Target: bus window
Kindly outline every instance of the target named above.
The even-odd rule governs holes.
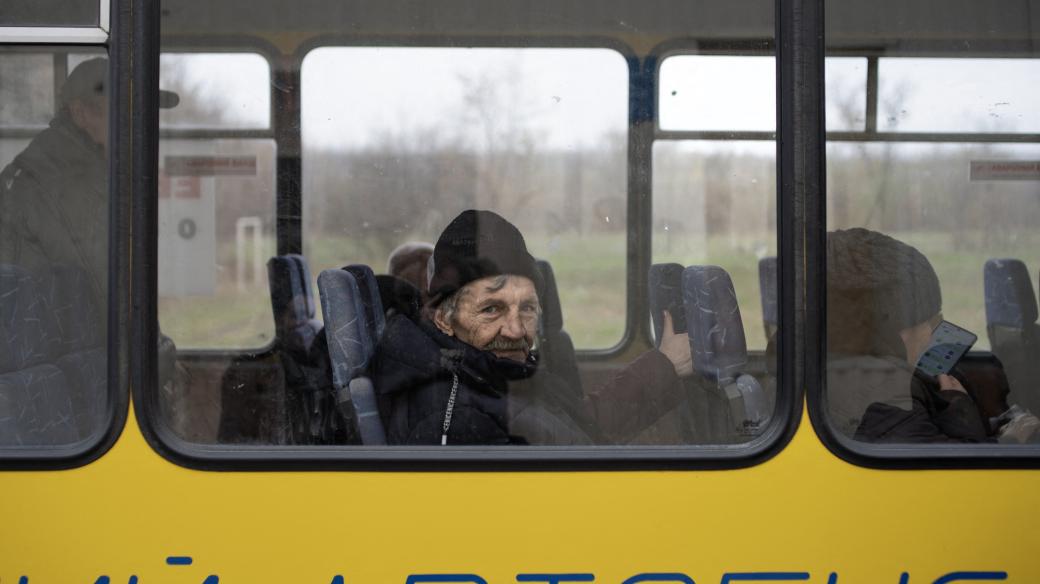
[[[175,341],[180,350],[266,347],[274,339],[265,263],[275,252],[275,142],[262,131],[270,127],[270,69],[264,57],[254,54],[164,53],[160,60],[160,84],[181,96],[177,106],[160,111],[159,248],[159,314],[161,330]]]
[[[189,443],[293,446],[263,451],[285,459],[304,446],[698,446],[704,449],[639,448],[620,457],[727,458],[767,446],[786,422],[775,415],[775,322],[733,352],[727,347],[745,334],[719,335],[717,326],[700,327],[703,339],[671,322],[654,336],[648,290],[651,264],[659,259],[693,267],[688,288],[709,287],[731,308],[747,304],[748,319],[765,322],[759,261],[776,257],[774,59],[762,53],[772,40],[771,8],[764,8],[734,55],[711,55],[711,76],[733,68],[745,82],[731,97],[709,92],[712,108],[748,94],[754,105],[729,105],[730,118],[703,117],[699,77],[674,89],[678,98],[666,113],[656,84],[689,75],[656,74],[657,48],[678,46],[666,32],[629,42],[626,18],[590,19],[586,8],[575,35],[550,39],[494,24],[488,30],[468,30],[460,15],[432,14],[406,35],[344,36],[325,15],[288,20],[273,47],[263,86],[247,83],[238,67],[213,64],[221,40],[171,34],[163,51],[163,84],[190,95],[186,106],[161,114],[160,197],[166,180],[180,177],[189,196],[169,195],[175,201],[206,197],[206,171],[222,170],[210,183],[216,202],[202,209],[206,219],[216,216],[216,248],[177,268],[180,249],[214,228],[165,215],[160,199],[160,327],[177,342],[186,386],[159,400],[160,419]],[[236,198],[235,189],[267,189],[263,176],[249,185],[222,171],[237,167],[242,142],[269,140],[274,161],[273,231],[261,230],[267,282],[241,282],[227,258],[242,258],[221,235],[221,199],[237,212],[264,198]],[[312,452],[345,458],[426,459],[427,449],[323,448]],[[192,120],[192,109],[251,111],[254,95],[270,95],[271,119],[245,114],[202,124]],[[270,344],[243,342],[254,330],[236,321],[274,324]],[[497,457],[505,451],[457,449],[436,454],[448,458]],[[552,31],[572,16],[550,10],[530,14]],[[730,270],[739,295],[723,289],[711,263]],[[619,456],[614,447],[582,451],[609,458]],[[735,311],[701,304],[703,310],[727,318]],[[208,48],[188,63],[188,46]],[[727,362],[702,363],[707,354],[722,354]],[[688,398],[693,385],[708,403]],[[229,457],[254,450],[229,448]]]
[[[878,60],[879,130],[898,132],[1037,133],[1040,129],[1040,110],[1035,105],[1036,92],[1040,84],[1040,60],[1016,58],[882,58]],[[936,108],[935,103],[950,101],[948,107]]]
[[[99,52],[70,65],[65,52],[5,52],[0,53],[0,242],[0,454],[28,449],[38,452],[92,444],[103,434],[112,416],[107,380],[108,248],[109,219],[108,166],[108,59]]]
[[[304,250],[314,272],[351,263],[364,263],[381,272],[392,249],[412,239],[433,243],[446,224],[463,209],[480,208],[494,210],[518,225],[533,255],[550,262],[555,273],[568,334],[579,349],[604,349],[619,343],[625,326],[626,147],[628,71],[623,57],[607,49],[327,48],[313,50],[303,62]]]
[[[655,142],[653,152],[653,229],[650,292],[656,344],[663,346],[666,330],[655,322],[666,314],[688,334],[698,383],[691,385],[688,412],[696,420],[691,426],[699,443],[747,442],[772,414],[775,402],[775,348],[766,351],[779,324],[775,312],[767,319],[763,309],[771,296],[775,308],[776,288],[775,273],[760,279],[760,262],[776,261],[776,232],[775,127],[775,59],[771,56],[737,55],[676,55],[663,60],[659,72],[660,129],[671,134]],[[717,396],[742,391],[745,406],[758,403],[759,412],[746,407],[742,424],[719,424],[720,410],[729,404]],[[720,277],[691,286],[696,270],[714,269]],[[668,301],[666,291],[680,285],[683,296]]]
[[[827,145],[827,375],[822,410],[840,443],[872,456],[929,456],[932,451],[888,450],[886,444],[978,444],[977,448],[1040,443],[1040,392],[1036,392],[1038,354],[1036,278],[1040,265],[1035,227],[1040,221],[1040,145],[1037,140],[1040,68],[1036,53],[1004,49],[998,40],[1005,31],[995,28],[990,44],[956,43],[956,50],[891,52],[871,59],[865,131],[831,136]],[[948,9],[946,4],[913,1],[908,11]],[[935,47],[944,46],[942,37],[957,38],[958,30],[943,31],[935,30]],[[829,39],[841,51],[842,36]]]

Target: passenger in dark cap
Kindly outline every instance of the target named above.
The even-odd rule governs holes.
[[[932,331],[942,320],[942,297],[938,278],[928,259],[916,249],[885,234],[857,228],[827,234],[827,276],[828,410],[830,422],[843,434],[861,441],[896,443],[921,442],[990,442],[987,425],[955,370],[953,375],[939,375],[934,379],[917,371],[915,365],[930,341]]]
[[[676,406],[685,394],[680,378],[692,375],[688,338],[679,334],[660,351],[652,350],[586,396],[540,365],[534,346],[541,311],[542,277],[519,229],[493,212],[469,210],[456,217],[440,235],[429,263],[429,296],[421,318],[412,320],[401,315],[389,319],[369,372],[380,397],[380,408],[390,444],[503,444],[570,445],[628,441]]]
[[[595,432],[583,414],[584,408],[558,378],[539,369],[532,349],[539,319],[541,277],[518,229],[493,212],[469,210],[460,214],[445,228],[434,248],[430,266],[429,295],[422,318],[414,321],[402,315],[390,318],[370,370],[378,395],[390,444],[589,444]]]

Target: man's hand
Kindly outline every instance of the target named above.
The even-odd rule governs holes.
[[[662,336],[659,351],[665,355],[672,363],[679,377],[690,377],[693,372],[692,357],[687,333],[675,334],[672,318],[669,312],[664,310],[664,323],[662,329]]]
[[[937,378],[941,390],[947,390],[958,391],[967,394],[966,390],[958,380],[952,376],[945,374],[939,374]]]

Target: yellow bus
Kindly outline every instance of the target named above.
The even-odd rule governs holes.
[[[0,19],[0,583],[83,582],[500,583],[504,582],[926,584],[965,582],[1040,583],[1040,418],[1040,329],[1035,289],[1040,263],[1040,2],[1017,1],[623,0],[249,0],[5,0]],[[484,276],[500,278],[481,294],[530,282],[536,319],[521,327],[523,361],[509,363],[451,311]],[[451,247],[491,232],[453,232],[471,212],[495,222],[524,265],[453,277]],[[467,368],[470,357],[489,364],[492,382]],[[499,425],[487,434],[472,415]],[[524,378],[501,373],[520,362]],[[429,286],[454,277],[451,290]]]

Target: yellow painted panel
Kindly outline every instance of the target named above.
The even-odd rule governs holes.
[[[1008,583],[1040,583],[1040,502],[1040,471],[883,471],[858,468],[836,458],[819,443],[806,419],[791,444],[774,459],[753,468],[734,471],[522,473],[212,472],[184,469],[164,460],[147,446],[132,417],[113,450],[87,467],[68,471],[0,473],[0,582],[94,582],[104,574],[114,582],[167,583],[240,582],[329,583],[339,574],[348,582],[406,583],[410,574],[474,574],[488,583],[517,582],[518,573],[590,573],[596,582],[620,583],[641,573],[681,573],[700,584],[722,582],[724,573],[769,572],[808,573],[808,583],[826,583],[833,572],[838,584],[899,584],[902,572],[910,573],[907,584],[933,583],[943,575],[959,571],[1006,572]],[[166,566],[167,556],[191,556],[191,566]]]

